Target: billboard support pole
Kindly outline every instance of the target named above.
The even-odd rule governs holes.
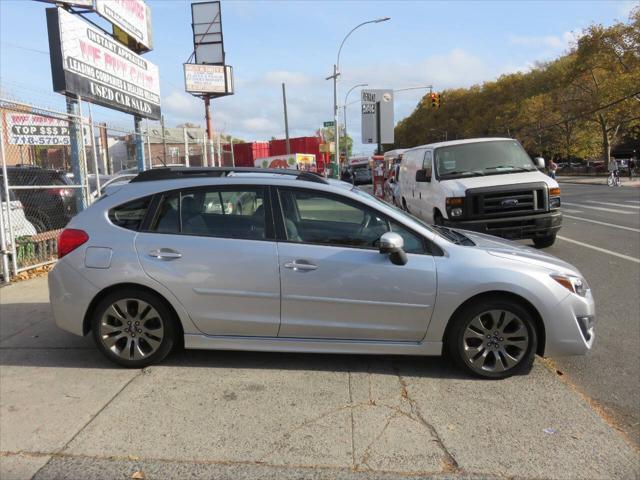
[[[68,95],[66,98],[66,105],[69,116],[70,149],[71,163],[71,167],[75,181],[84,186],[80,190],[80,195],[76,195],[76,208],[79,213],[87,207],[86,191],[83,181],[87,175],[84,167],[84,163],[81,158],[84,153],[82,146],[82,126],[78,119],[78,112],[79,108],[78,99],[72,97]],[[77,127],[80,123],[80,128]]]
[[[202,145],[202,152],[203,164],[204,168],[209,166],[208,162],[207,147],[207,141],[206,132],[203,132]]]
[[[10,193],[8,179],[5,151],[4,134],[4,114],[0,118],[0,157],[2,172],[3,190],[5,198],[0,198],[0,207],[3,200],[6,201],[7,229],[5,230],[2,219],[6,208],[0,208],[0,226],[1,230],[0,235],[4,282],[9,284],[11,277],[11,271],[9,268],[8,256],[11,252],[12,268],[13,274],[17,275],[17,259],[14,232],[11,217],[11,212]]]
[[[135,154],[138,171],[141,172],[145,170],[145,159],[144,146],[142,136],[142,116],[134,115],[135,144]]]
[[[204,96],[205,114],[206,128],[210,157],[212,166],[217,166],[214,154],[213,139],[213,125],[211,116],[210,105],[210,96]]]

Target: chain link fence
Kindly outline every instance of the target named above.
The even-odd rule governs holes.
[[[234,166],[233,145],[219,138],[209,141],[204,129],[191,126],[165,127],[162,122],[143,121],[141,135],[100,122],[93,122],[90,104],[80,102],[79,114],[58,111],[0,97],[0,147],[1,159],[0,182],[1,213],[0,218],[0,273],[5,282],[20,272],[55,262],[57,258],[57,239],[60,232],[74,215],[93,203],[110,184],[129,180],[140,171],[136,150],[136,140],[141,142],[144,155],[143,169],[171,166],[199,167],[206,166]],[[76,156],[79,162],[71,161]]]

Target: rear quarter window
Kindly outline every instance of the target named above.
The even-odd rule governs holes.
[[[134,200],[113,208],[109,210],[108,216],[110,221],[115,225],[123,228],[136,231],[139,230],[148,210],[151,199],[151,197],[145,197],[143,198]]]

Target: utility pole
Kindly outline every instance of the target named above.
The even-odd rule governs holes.
[[[189,151],[188,140],[188,136],[186,127],[183,127],[184,149],[185,147],[185,166],[188,167],[190,166]]]
[[[289,135],[288,119],[287,110],[286,92],[285,83],[282,83],[283,104],[284,112],[285,131],[286,139],[286,153],[288,157],[291,153]]]
[[[340,170],[339,159],[339,150],[340,138],[338,122],[338,116],[337,93],[337,78],[339,74],[337,69],[337,65],[334,64],[333,84],[334,90],[334,138],[335,142],[334,157],[335,166],[334,164],[333,177],[338,179]]]
[[[381,155],[382,153],[381,130],[381,118],[380,105],[380,101],[376,101],[376,126],[377,148],[377,155]]]

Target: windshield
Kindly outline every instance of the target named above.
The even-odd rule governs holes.
[[[536,170],[534,163],[518,142],[510,140],[495,141],[471,143],[437,148],[435,152],[435,161],[437,173],[441,179],[448,179],[469,176],[478,176],[519,172]]]

